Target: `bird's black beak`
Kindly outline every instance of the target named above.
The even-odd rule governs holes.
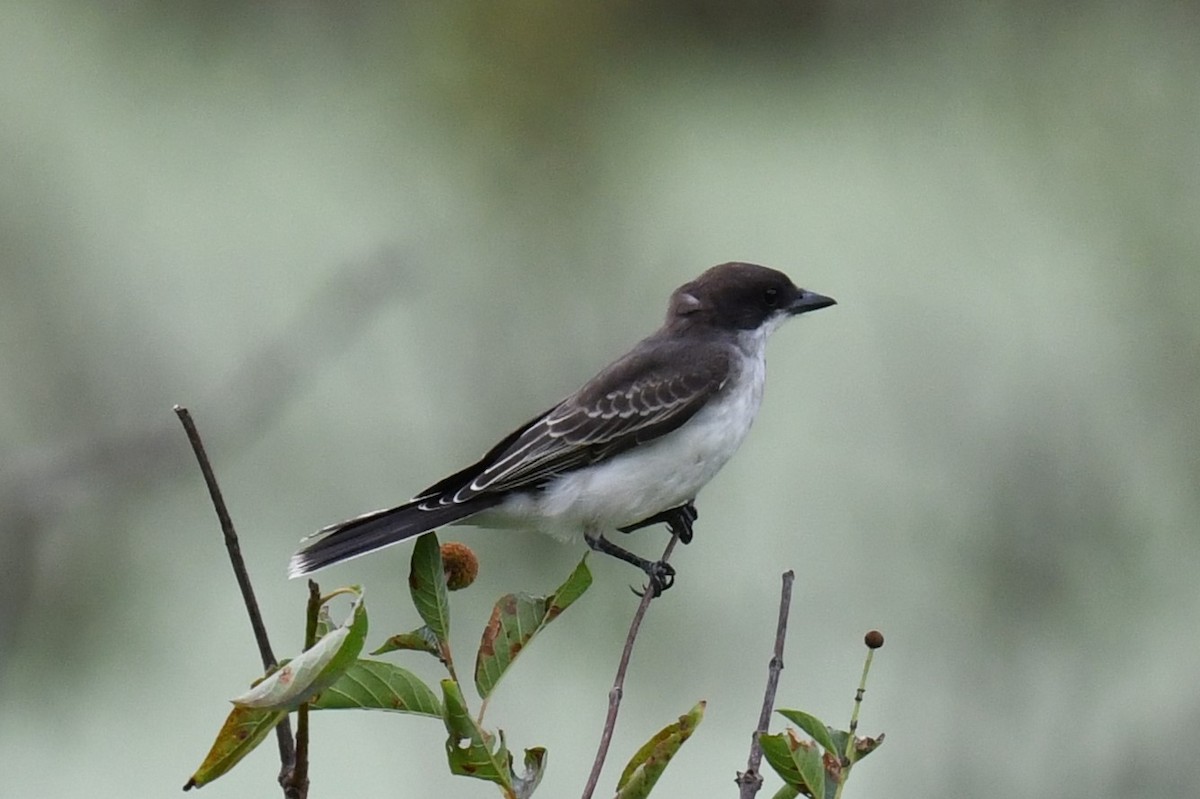
[[[831,306],[836,304],[836,300],[830,297],[826,296],[810,291],[801,289],[798,295],[788,308],[792,315],[797,315],[808,312]]]

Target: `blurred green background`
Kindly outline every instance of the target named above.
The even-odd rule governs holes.
[[[703,697],[709,715],[659,785],[656,796],[733,795],[765,681],[781,570],[797,570],[796,598],[779,703],[846,723],[869,627],[885,632],[860,728],[889,738],[851,782],[851,796],[1194,797],[1200,762],[1185,754],[1200,725],[1195,633],[1200,597],[1200,12],[1193,3],[716,2],[564,3],[4,2],[0,39],[0,777],[4,796],[175,796],[257,667],[257,656],[201,480],[170,406],[191,406],[221,478],[278,652],[298,649],[305,587],[283,575],[299,537],[325,523],[401,500],[465,462],[657,326],[670,290],[716,262],[765,262],[841,302],[776,334],[765,407],[745,448],[701,497],[696,542],[677,553],[678,585],[652,609],[636,650],[603,793],[640,742]],[[593,557],[597,583],[506,677],[487,714],[515,747],[550,746],[544,796],[578,796],[594,752],[612,675],[634,603],[629,567]],[[495,796],[491,787],[445,775],[442,726],[426,719],[345,712],[316,719],[313,796]],[[469,661],[492,600],[507,590],[549,591],[569,572],[581,551],[534,535],[457,529],[483,559],[482,580],[455,601],[458,658]],[[415,624],[404,581],[409,546],[321,573],[322,585],[366,584],[373,642]],[[273,743],[204,792],[206,796],[277,796]],[[657,554],[666,536],[648,530],[632,545]],[[432,680],[438,669],[414,656],[405,660]]]

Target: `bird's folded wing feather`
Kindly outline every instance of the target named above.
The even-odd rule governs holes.
[[[673,431],[690,419],[728,380],[732,360],[722,349],[680,358],[663,351],[656,359],[638,358],[636,352],[613,364],[573,395],[503,440],[477,463],[427,489],[415,498],[433,506],[464,502],[483,493],[495,493],[536,486],[560,474],[585,466]]]

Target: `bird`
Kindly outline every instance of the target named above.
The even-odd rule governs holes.
[[[387,547],[447,524],[469,524],[490,529],[535,528],[567,540],[583,539],[588,547],[635,565],[648,576],[647,588],[657,595],[674,584],[675,570],[668,563],[641,558],[604,536],[614,531],[629,532],[663,522],[685,544],[692,540],[696,495],[717,473],[744,441],[762,401],[765,376],[765,346],[768,336],[789,318],[837,304],[833,298],[797,287],[784,272],[754,264],[730,261],[710,268],[672,292],[663,325],[568,396],[512,431],[472,464],[436,482],[405,503],[361,515],[318,530],[289,562],[289,577],[296,577]]]

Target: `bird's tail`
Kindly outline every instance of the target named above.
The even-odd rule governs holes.
[[[288,569],[288,576],[293,578],[319,570],[333,564],[363,555],[405,540],[443,525],[462,520],[500,502],[498,496],[474,497],[468,502],[441,505],[430,503],[428,498],[392,508],[379,510],[324,528],[313,536],[317,539],[292,556]]]

